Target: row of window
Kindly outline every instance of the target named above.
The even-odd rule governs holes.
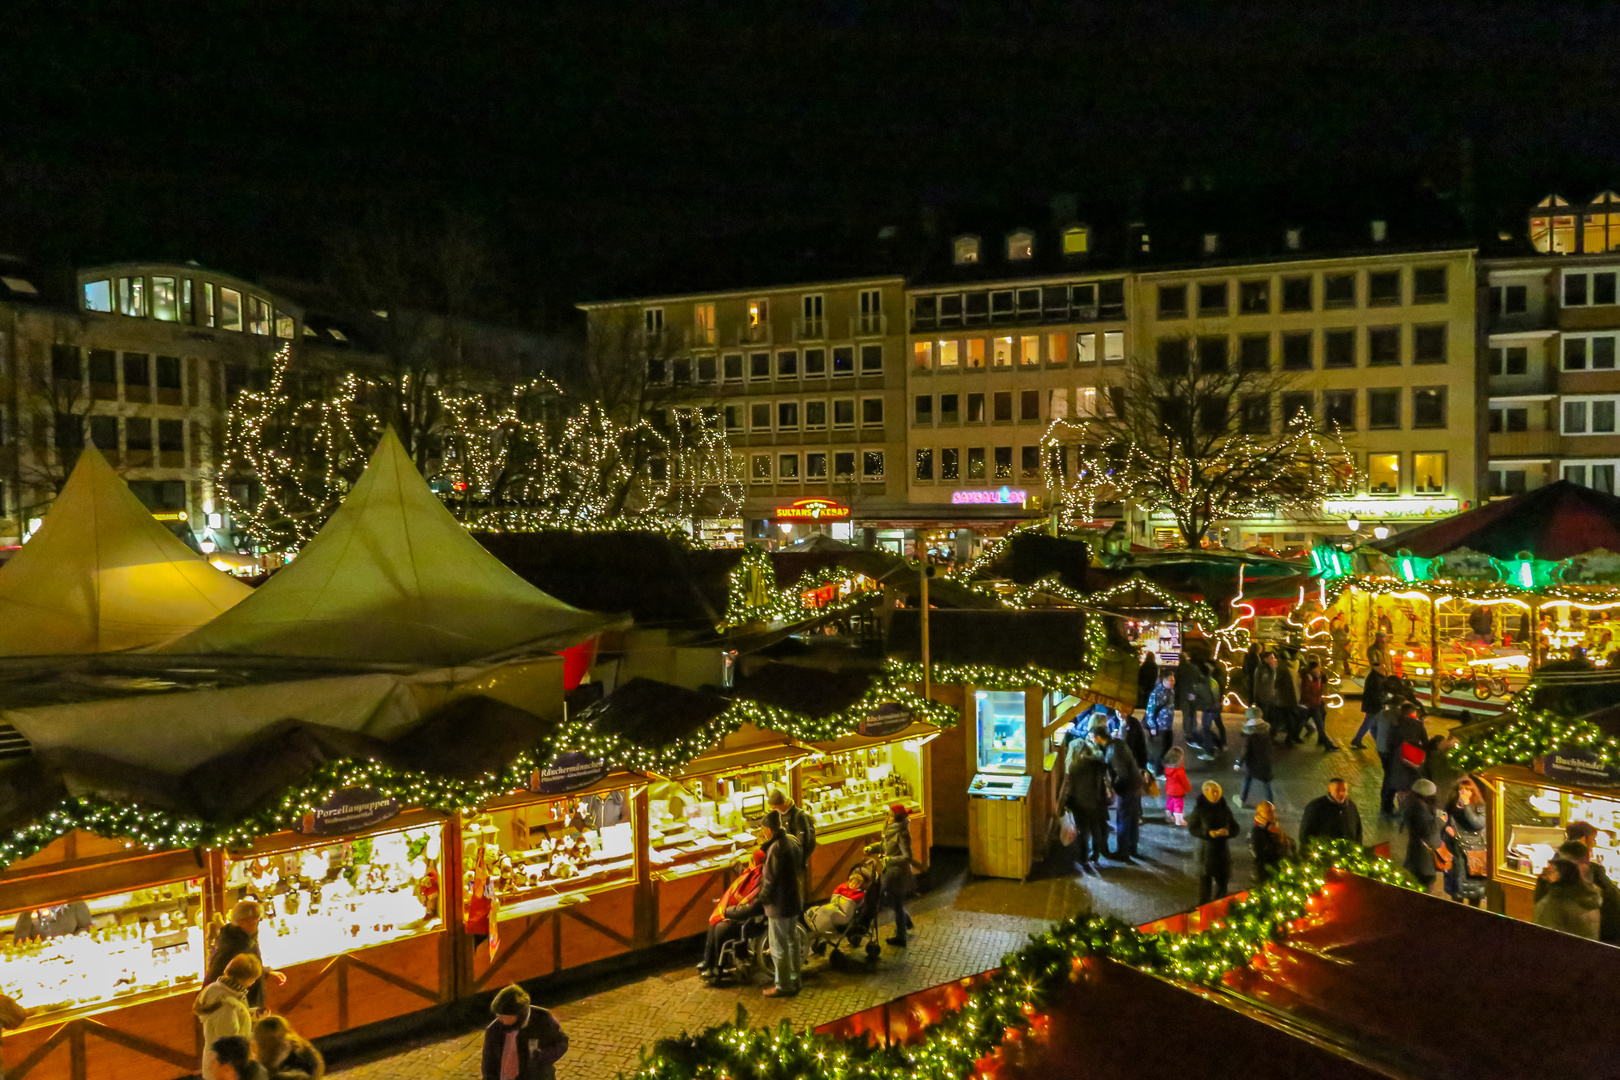
[[[1061,250],[1065,256],[1079,256],[1087,254],[1090,249],[1090,226],[1083,224],[1074,224],[1061,231]],[[1005,253],[1008,261],[1015,262],[1033,258],[1036,238],[1031,230],[1017,230],[1008,234],[1005,241]],[[964,235],[953,240],[953,262],[958,265],[979,264],[981,256],[981,241],[978,235]]]
[[[931,483],[937,479],[945,483],[1003,481],[1015,479],[1039,481],[1042,475],[1039,446],[1010,447],[996,447],[940,448],[919,448],[914,451],[914,482]]]
[[[1028,389],[1015,392],[941,394],[937,396],[938,405],[937,422],[946,425],[962,422],[983,423],[1039,422],[1042,418],[1041,401],[1043,394],[1054,400],[1058,394],[1063,395],[1066,409],[1067,389],[1051,391]],[[935,395],[915,395],[914,400],[914,425],[931,426],[936,422]],[[1093,398],[1096,390],[1089,388]]]
[[[912,347],[914,370],[919,372],[999,369],[1016,367],[1061,366],[1070,364],[1119,363],[1124,361],[1124,334],[1121,330],[1100,333],[1089,332],[1037,334],[916,341]]]
[[[1566,333],[1562,335],[1562,371],[1615,371],[1617,354],[1620,350],[1620,332],[1595,332],[1591,333]],[[1506,346],[1490,348],[1488,373],[1494,376],[1526,374],[1528,368],[1529,346]]]
[[[102,415],[57,414],[54,419],[55,446],[60,450],[77,450],[85,447],[87,435],[98,449],[114,454],[121,446],[130,451],[150,451],[154,449],[154,422],[156,427],[156,450],[167,453],[179,453],[185,450],[184,420],[154,420],[142,417],[121,417]]]
[[[252,294],[245,296],[238,290],[205,281],[201,283],[200,302],[193,279],[154,275],[149,279],[143,275],[85,282],[82,288],[85,310],[167,321],[290,339],[294,336],[295,318],[274,308],[269,300]]]
[[[1597,195],[1581,214],[1573,213],[1566,199],[1552,194],[1538,203],[1529,220],[1529,232],[1532,245],[1541,253],[1598,253],[1620,249],[1620,213],[1613,212],[1620,207],[1620,195],[1606,191]]]
[[[1322,310],[1399,305],[1445,303],[1448,297],[1446,265],[1413,268],[1410,301],[1406,299],[1402,269],[1320,274],[1320,303]],[[1230,315],[1233,311],[1233,283],[1225,280],[1216,282],[1182,283],[1158,286],[1157,309],[1159,319],[1180,319],[1196,313],[1199,318]],[[1280,310],[1284,313],[1317,311],[1317,274],[1280,277]],[[1274,313],[1274,279],[1238,280],[1235,311],[1239,315]],[[1359,282],[1366,282],[1364,295]]]
[[[1562,402],[1562,435],[1595,435],[1616,433],[1616,411],[1620,396],[1589,396],[1565,397]]]
[[[842,450],[751,454],[748,459],[747,472],[749,482],[756,485],[806,483],[847,482],[861,482],[874,483],[884,481],[884,450]],[[829,478],[829,464],[832,470]]]
[[[825,294],[816,293],[800,296],[800,316],[795,324],[796,334],[802,338],[813,339],[826,336],[828,329]],[[881,289],[865,289],[859,291],[857,303],[858,315],[851,320],[851,332],[861,334],[884,333],[885,327]],[[692,344],[717,344],[716,304],[709,302],[693,304]],[[746,301],[745,331],[764,332],[769,330],[771,318],[771,302],[769,298],[756,298]],[[665,307],[651,306],[643,309],[643,327],[649,337],[661,337],[666,331]]]
[[[649,359],[647,365],[648,380],[654,384],[697,385],[751,381],[787,380],[847,376],[856,374],[858,356],[860,374],[882,374],[884,358],[882,344],[867,344],[859,347],[858,354],[855,346],[820,347],[705,356]]]
[[[1616,493],[1615,483],[1616,467],[1620,465],[1620,459],[1589,459],[1579,462],[1564,462],[1561,467],[1562,478],[1576,484],[1589,487],[1611,495]],[[1522,478],[1520,484],[1522,489]]]
[[[1447,389],[1443,387],[1415,387],[1410,389],[1411,403],[1408,424],[1403,424],[1404,387],[1326,390],[1321,393],[1320,406],[1315,391],[1291,391],[1277,395],[1280,417],[1286,424],[1301,415],[1319,420],[1324,428],[1336,426],[1345,431],[1366,430],[1435,429],[1447,427]],[[1244,434],[1270,434],[1273,430],[1273,402],[1271,394],[1244,395],[1238,403],[1238,429]],[[1201,422],[1207,430],[1223,430],[1229,422],[1224,403],[1210,403]],[[1364,415],[1358,410],[1358,398],[1365,393]]]
[[[748,432],[759,433],[826,430],[829,426],[829,405],[832,429],[854,429],[858,420],[862,429],[882,428],[884,421],[884,400],[881,396],[858,399],[851,398],[833,399],[792,400],[769,402],[729,403],[722,406],[727,432],[742,433],[746,417]]]
[[[1446,324],[1411,325],[1409,336],[1401,326],[1331,329],[1320,331],[1321,349],[1317,357],[1317,331],[1305,330],[1278,334],[1282,370],[1292,371],[1402,365],[1408,355],[1413,365],[1445,364],[1448,360],[1448,328]],[[1231,362],[1232,338],[1221,336],[1169,337],[1158,339],[1156,356],[1159,374],[1169,376],[1187,374],[1195,360],[1200,372],[1225,373]],[[1267,371],[1273,367],[1274,334],[1243,335],[1237,338],[1237,364],[1241,371]]]
[[[1059,322],[1117,320],[1125,317],[1125,284],[1123,278],[1104,281],[1065,283],[916,295],[911,299],[913,330],[943,329],[1003,322]]]
[[[148,354],[126,352],[121,355],[114,350],[98,349],[82,350],[75,346],[57,344],[50,347],[51,378],[56,382],[80,383],[87,381],[94,386],[113,386],[121,384],[126,388],[152,388],[154,375],[157,390],[182,390],[183,358],[159,355],[154,358]]]

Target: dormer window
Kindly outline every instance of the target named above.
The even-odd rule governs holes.
[[[1064,230],[1062,238],[1063,244],[1063,251],[1066,256],[1083,255],[1089,253],[1089,227],[1085,225],[1075,225]]]
[[[980,242],[978,236],[964,236],[956,239],[954,243],[954,261],[956,265],[976,264],[979,260],[979,246]]]
[[[1383,243],[1387,237],[1387,221],[1380,219],[1375,219],[1370,222],[1370,234],[1372,242],[1377,243]]]
[[[1533,213],[1530,219],[1530,239],[1537,251],[1544,253],[1573,253],[1576,249],[1576,220],[1574,215],[1567,212],[1569,204],[1564,198],[1556,194],[1551,194],[1538,203],[1536,209],[1539,213]]]
[[[1620,250],[1620,195],[1608,190],[1595,196],[1582,220],[1582,251],[1589,254]]]
[[[1289,250],[1299,250],[1302,243],[1302,230],[1299,228],[1289,228],[1285,230],[1285,247]]]
[[[1007,241],[1007,258],[1011,261],[1027,260],[1033,257],[1034,234],[1026,230],[1021,230],[1009,234]]]
[[[1202,245],[1203,253],[1207,255],[1213,255],[1217,253],[1219,249],[1219,235],[1216,233],[1205,233],[1203,237]]]

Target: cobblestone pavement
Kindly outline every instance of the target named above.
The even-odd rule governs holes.
[[[570,1050],[558,1066],[558,1080],[604,1080],[637,1065],[639,1049],[658,1038],[731,1020],[741,1003],[756,1024],[773,1024],[785,1016],[797,1024],[818,1024],[911,992],[993,967],[1031,933],[1079,912],[1113,914],[1138,924],[1189,908],[1197,901],[1189,836],[1167,822],[1161,800],[1146,806],[1140,860],[1133,865],[1108,864],[1105,870],[1084,875],[1071,866],[1045,866],[1027,883],[969,878],[957,857],[939,860],[936,886],[911,905],[918,929],[908,950],[886,948],[875,970],[831,971],[824,960],[812,957],[801,996],[785,1001],[762,998],[757,987],[715,989],[703,986],[692,967],[697,955],[669,962],[639,977],[620,977],[609,988],[536,999],[553,1011],[570,1037]],[[1363,813],[1368,844],[1389,839],[1392,829],[1376,817],[1380,770],[1372,750],[1324,752],[1309,744],[1277,753],[1276,803],[1291,834],[1305,803],[1321,793],[1330,776],[1346,778]],[[386,1056],[336,1069],[343,1080],[445,1080],[477,1077],[481,1030],[404,1045]],[[1188,773],[1195,786],[1213,778],[1231,795],[1242,785],[1230,753],[1215,762],[1201,762],[1189,753]],[[1329,718],[1329,736],[1345,746],[1362,718],[1354,702]],[[1244,887],[1250,874],[1247,843],[1234,844],[1233,890]],[[1238,731],[1240,717],[1226,717],[1229,733]]]

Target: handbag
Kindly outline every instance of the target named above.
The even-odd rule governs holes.
[[[1452,853],[1448,845],[1442,842],[1439,846],[1433,849],[1435,865],[1438,870],[1448,874],[1452,869],[1454,862]]]
[[[1470,849],[1465,851],[1467,876],[1483,878],[1488,876],[1488,852],[1484,849]]]
[[[1149,797],[1157,797],[1162,793],[1157,780],[1151,773],[1144,771],[1143,775],[1144,779],[1146,792]]]
[[[1059,827],[1059,840],[1064,847],[1072,846],[1075,842],[1077,835],[1077,830],[1072,811],[1066,810],[1060,818]]]

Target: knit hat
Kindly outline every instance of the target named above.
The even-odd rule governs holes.
[[[1423,797],[1431,797],[1435,795],[1437,791],[1435,784],[1431,781],[1425,778],[1421,778],[1413,784],[1411,789],[1414,794]]]
[[[888,806],[891,813],[902,816],[909,816],[910,810],[903,804],[899,803],[895,803]]]

